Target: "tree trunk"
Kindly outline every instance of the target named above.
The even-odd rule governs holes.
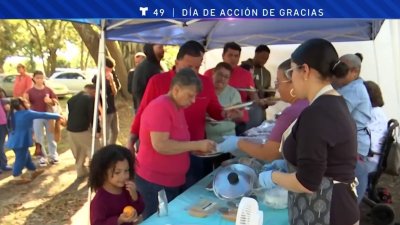
[[[106,45],[107,49],[111,56],[115,61],[116,65],[115,69],[121,83],[121,90],[120,92],[123,98],[128,98],[129,94],[127,90],[127,70],[123,58],[122,54],[117,42],[111,41],[106,41]],[[87,24],[75,23],[71,23],[81,37],[88,49],[90,54],[96,63],[97,65],[98,59],[99,38],[99,33],[93,29],[91,25]]]
[[[4,73],[4,68],[3,68],[5,61],[5,57],[4,59],[0,59],[0,73]]]
[[[47,77],[51,76],[55,71],[57,63],[57,50],[55,49],[49,49],[49,56],[47,60],[47,63],[48,65],[46,73]]]
[[[127,71],[128,71],[136,66],[134,63],[134,55],[138,52],[143,51],[143,48],[144,44],[128,42],[119,42],[124,60],[126,66]]]

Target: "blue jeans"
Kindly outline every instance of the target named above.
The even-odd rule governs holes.
[[[36,142],[41,144],[42,148],[42,151],[45,157],[49,156],[49,158],[54,160],[58,160],[57,145],[57,144],[54,138],[54,133],[50,132],[49,129],[49,121],[45,119],[36,119],[34,120],[33,121],[33,126],[34,134]],[[46,134],[48,146],[48,154],[46,153],[45,144],[44,130],[43,128],[47,129],[46,130]]]
[[[181,193],[181,187],[167,187],[153,183],[150,182],[141,177],[136,174],[135,177],[135,183],[137,187],[138,191],[142,197],[145,204],[145,208],[142,214],[144,220],[145,219],[146,219],[156,212],[157,212],[158,208],[158,192],[164,188],[167,196],[168,203],[169,202],[171,201]]]
[[[357,202],[360,204],[366,192],[368,184],[368,170],[367,166],[364,161],[357,160],[356,168],[355,171],[355,175],[357,178],[359,183],[357,187],[356,188],[358,197],[357,198]]]
[[[13,168],[13,176],[19,176],[22,174],[22,170],[26,167],[27,169],[31,171],[35,171],[36,169],[36,167],[32,161],[30,153],[28,147],[23,148],[13,149],[13,150],[15,154],[15,160]]]
[[[7,126],[5,123],[4,125],[0,125],[0,169],[4,169],[7,165],[8,161],[7,162],[7,158],[5,154],[5,147],[4,149],[5,140],[7,133]]]

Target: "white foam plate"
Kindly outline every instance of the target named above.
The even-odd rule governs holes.
[[[224,111],[225,110],[239,109],[247,107],[253,104],[253,102],[251,101],[249,102],[247,102],[239,104],[233,105],[228,107],[224,107]]]

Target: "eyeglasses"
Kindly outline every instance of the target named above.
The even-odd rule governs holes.
[[[297,66],[296,66],[286,70],[285,71],[284,73],[286,77],[290,80],[292,79],[293,70],[296,69],[303,67],[301,66],[303,65],[299,65]]]
[[[275,80],[277,81],[274,81],[275,88],[279,88],[277,87],[282,83],[287,83],[291,82],[291,80],[287,80],[281,81]]]

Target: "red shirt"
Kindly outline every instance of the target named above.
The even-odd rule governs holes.
[[[161,95],[152,101],[143,111],[140,128],[140,144],[137,156],[137,162],[135,170],[138,175],[146,180],[156,184],[171,187],[177,187],[183,185],[185,182],[186,173],[189,168],[190,161],[188,152],[168,155],[157,152],[153,147],[150,134],[152,132],[164,132],[169,133],[170,140],[181,141],[190,141],[190,136],[183,109],[179,109],[167,95]]]
[[[128,191],[125,189],[122,190],[121,194],[114,194],[110,193],[101,187],[97,190],[95,195],[93,199],[90,204],[90,225],[116,225],[120,215],[123,211],[124,207],[129,205],[135,208],[138,214],[138,215],[142,213],[145,206],[142,198],[139,192],[137,201],[133,201]],[[123,223],[123,225],[131,225],[134,223]]]
[[[27,91],[27,93],[29,97],[29,101],[31,105],[31,109],[35,111],[42,112],[47,112],[48,106],[44,101],[44,99],[48,93],[50,99],[57,99],[57,98],[53,91],[49,88],[45,86],[44,89],[38,89],[34,87],[33,87]]]
[[[255,86],[253,78],[250,72],[244,69],[239,66],[236,66],[233,70],[229,81],[229,85],[235,88],[254,88]],[[246,102],[249,100],[248,97],[248,93],[243,91],[239,91],[239,92],[241,96],[242,102]],[[211,69],[207,70],[204,74],[204,76],[212,78],[214,68]]]
[[[215,92],[211,78],[199,75],[202,82],[203,88],[201,92],[196,97],[196,102],[184,110],[186,121],[187,121],[191,140],[200,140],[205,138],[205,124],[206,112],[213,118],[217,120],[222,120],[222,107],[219,102]],[[143,111],[151,101],[161,95],[168,93],[172,79],[175,75],[175,71],[171,70],[171,71],[155,75],[150,79],[146,89],[137,113],[131,127],[131,133],[138,135]]]
[[[32,77],[30,75],[26,74],[22,75],[20,75],[16,76],[14,83],[13,90],[13,97],[23,97],[23,94],[27,92],[33,85]]]

